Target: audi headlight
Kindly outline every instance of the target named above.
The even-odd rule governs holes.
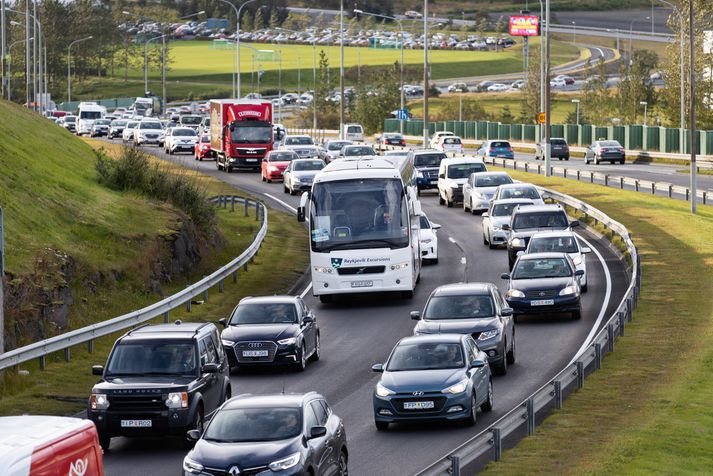
[[[463,393],[467,388],[469,380],[465,377],[464,379],[454,385],[451,386],[443,390],[442,393],[447,393],[456,394]]]
[[[203,472],[204,466],[197,462],[187,457],[185,457],[183,461],[183,468],[184,472],[191,474],[199,474]]]
[[[174,409],[187,408],[188,406],[188,397],[187,392],[173,392],[168,394],[168,398],[166,399],[165,403],[168,408]]]
[[[299,463],[302,455],[298,452],[291,455],[287,457],[273,462],[269,464],[269,469],[275,472],[285,470],[291,468],[295,466]]]
[[[579,255],[573,258],[573,263],[577,266],[581,265],[583,261],[583,259],[581,255]]]
[[[478,335],[478,340],[487,340],[495,337],[499,334],[499,330],[497,329],[489,329],[491,330],[486,330],[480,333],[479,337]]]
[[[524,292],[521,291],[516,289],[511,289],[506,292],[506,297],[515,298],[524,298],[525,296]]]
[[[109,406],[109,402],[106,394],[96,394],[92,393],[90,397],[90,406],[92,410],[106,410]]]
[[[385,387],[380,383],[378,383],[375,391],[377,396],[381,397],[385,397],[396,394],[393,391]]]
[[[409,263],[407,262],[402,262],[404,263],[400,263],[392,265],[390,267],[391,270],[400,270],[405,268],[408,267]]]
[[[511,242],[511,246],[515,248],[524,248],[526,247],[525,240],[521,238],[514,238]]]
[[[559,293],[560,296],[578,295],[579,291],[578,287],[575,285],[571,285],[562,289]]]
[[[292,338],[288,338],[280,340],[277,341],[278,344],[283,346],[292,345],[296,344],[297,340],[297,338],[295,337],[290,337]]]
[[[313,267],[314,271],[318,273],[325,273],[329,274],[333,273],[333,268],[329,267]]]
[[[229,340],[223,339],[221,339],[222,345],[230,347],[234,345],[234,342]]]

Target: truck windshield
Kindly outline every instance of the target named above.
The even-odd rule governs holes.
[[[80,119],[100,119],[102,116],[100,111],[80,111]]]
[[[312,250],[316,252],[326,252],[337,249],[389,248],[403,248],[409,245],[409,231],[408,210],[401,182],[397,179],[382,178],[384,179],[353,179],[319,183],[314,185],[312,199],[310,227]]]
[[[141,342],[121,343],[116,346],[111,355],[106,372],[107,376],[156,375],[172,375],[195,374],[197,362],[193,341],[161,341],[153,342]]]
[[[231,141],[234,143],[257,144],[270,144],[272,137],[272,128],[270,124],[266,122],[250,121],[239,121],[233,123],[231,129]]]

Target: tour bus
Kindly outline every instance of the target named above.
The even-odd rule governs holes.
[[[324,303],[331,302],[334,295],[370,292],[399,291],[406,298],[412,297],[421,269],[421,257],[418,216],[422,213],[416,192],[415,170],[411,161],[401,161],[397,167],[381,157],[354,157],[331,162],[314,179],[311,193],[306,192],[302,195],[297,219],[304,222],[309,214],[310,266],[314,294]]]

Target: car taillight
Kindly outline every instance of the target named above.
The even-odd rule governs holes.
[[[491,147],[489,150],[490,154],[491,153],[495,151],[495,149]]]
[[[405,146],[406,144],[405,140],[401,140],[400,142],[400,146],[401,145]]]
[[[601,151],[603,153],[608,151],[608,149],[606,148],[602,148]]]

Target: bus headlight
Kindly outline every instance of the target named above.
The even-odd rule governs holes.
[[[318,273],[325,273],[329,274],[333,273],[333,268],[329,267],[313,267],[314,271]]]
[[[400,263],[393,265],[391,265],[390,268],[393,271],[400,270],[405,268],[408,267],[409,263],[407,262],[402,262],[404,263]]]

